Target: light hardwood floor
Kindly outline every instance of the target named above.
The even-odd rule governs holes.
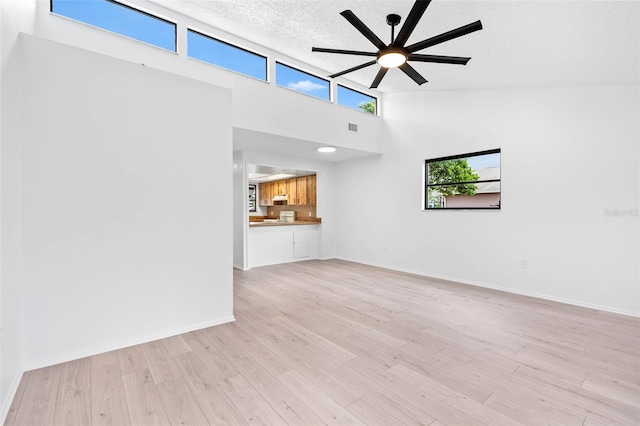
[[[5,423],[9,425],[143,425],[270,424],[311,425],[336,424],[403,425],[640,425],[640,323],[639,319],[339,261],[310,261],[234,272],[236,322],[25,373]]]

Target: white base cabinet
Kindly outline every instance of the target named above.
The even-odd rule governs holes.
[[[248,262],[249,268],[277,264],[314,259],[318,259],[318,229],[320,225],[297,225],[293,226],[285,226],[249,227],[248,250]]]

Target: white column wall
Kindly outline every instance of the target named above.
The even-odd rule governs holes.
[[[22,298],[22,356],[24,370],[30,369],[233,320],[232,305],[232,210],[219,208],[219,200],[232,200],[232,158],[231,95],[229,90],[23,34],[21,170]]]
[[[383,156],[337,164],[335,171],[337,205],[349,214],[340,216],[336,233],[338,257],[417,273],[635,315],[640,315],[639,257],[639,134],[640,124],[639,89],[637,85],[619,86],[401,93],[385,95],[386,143]],[[421,211],[423,163],[425,159],[484,150],[502,148],[502,211]],[[623,217],[607,216],[607,210],[631,213]],[[528,259],[528,269],[519,268],[521,258]]]
[[[233,193],[233,267],[240,270],[246,269],[245,259],[246,257],[246,236],[248,219],[246,210],[248,195],[248,185],[242,151],[233,151],[233,184],[234,188]]]
[[[20,343],[21,338],[20,325],[20,239],[19,226],[20,222],[19,195],[20,81],[20,56],[16,43],[20,31],[32,31],[36,8],[36,0],[0,0],[0,206],[0,381],[0,421],[4,420],[22,374]]]

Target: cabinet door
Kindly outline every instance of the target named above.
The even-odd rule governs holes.
[[[287,181],[285,180],[280,180],[282,181],[277,181],[277,191],[278,191],[277,195],[287,195]]]
[[[306,176],[306,195],[307,205],[316,205],[316,175]]]
[[[307,189],[306,181],[306,177],[300,177],[296,179],[297,191],[297,204],[300,205],[307,205],[307,196],[306,187]]]
[[[265,182],[260,184],[260,193],[261,205],[264,206],[268,206],[272,205],[273,192],[272,187],[272,183],[268,182]]]
[[[291,179],[287,180],[287,189],[288,201],[288,205],[296,205],[298,204],[297,199],[297,181],[296,177]]]
[[[259,199],[259,205],[262,206],[266,206],[267,204],[266,187],[266,183],[261,183],[258,185]]]
[[[268,204],[266,205],[272,206],[273,204],[273,198],[276,194],[276,190],[274,182],[270,182],[267,184],[268,192]]]

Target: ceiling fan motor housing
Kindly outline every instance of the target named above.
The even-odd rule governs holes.
[[[397,26],[401,21],[401,19],[400,15],[394,14],[389,14],[388,16],[387,14],[386,20],[387,24],[393,27],[393,26]]]

